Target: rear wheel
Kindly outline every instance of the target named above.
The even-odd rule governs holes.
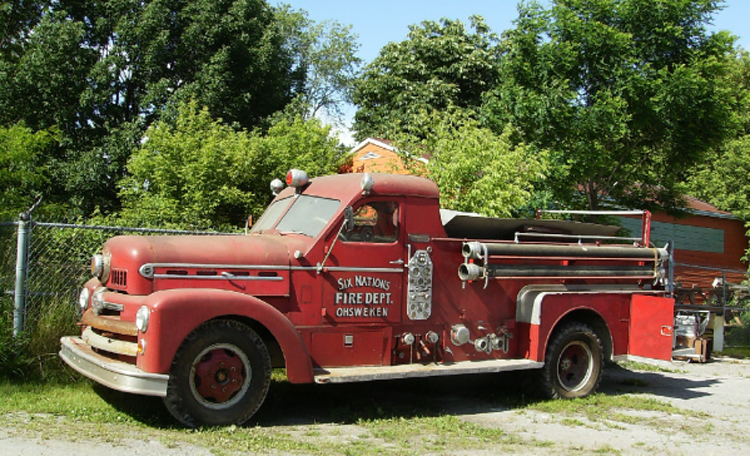
[[[263,403],[270,385],[271,366],[269,353],[261,338],[247,325],[231,320],[214,320],[201,325],[186,338],[177,353],[171,368],[165,405],[175,418],[188,427],[204,426],[239,425],[250,419]]]
[[[548,344],[545,359],[545,366],[538,373],[538,384],[542,395],[548,398],[574,398],[587,396],[596,390],[600,381],[603,361],[603,352],[600,340],[594,331],[587,325],[573,322],[565,324],[555,331]]]

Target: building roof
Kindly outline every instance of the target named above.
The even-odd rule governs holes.
[[[359,143],[353,148],[350,150],[350,154],[354,154],[360,150],[364,147],[370,144],[375,145],[393,152],[397,152],[395,148],[392,145],[392,141],[385,139],[369,137]]]
[[[391,140],[380,138],[369,137],[359,143],[355,146],[348,152],[353,155],[354,155],[362,149],[368,145],[374,145],[395,153],[399,152],[397,148],[393,146],[393,144]],[[428,154],[423,154],[422,156],[416,157],[416,160],[426,163],[429,161]],[[411,157],[411,155],[407,150],[405,153],[406,157]]]
[[[732,213],[718,209],[714,205],[691,196],[685,195],[684,197],[687,204],[686,207],[688,211],[694,214],[712,217],[727,218],[737,218]]]

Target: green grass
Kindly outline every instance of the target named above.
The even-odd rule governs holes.
[[[726,347],[720,352],[714,352],[714,356],[724,356],[739,359],[750,359],[750,347]]]
[[[619,361],[615,364],[622,368],[629,370],[649,372],[677,373],[684,373],[685,371],[662,366],[663,365],[645,363],[641,362],[631,361]]]
[[[0,383],[0,395],[5,398],[0,405],[0,416],[4,416],[4,426],[13,428],[15,433],[44,433],[47,438],[69,438],[70,424],[74,422],[75,438],[114,442],[137,436],[141,440],[145,438],[209,448],[218,455],[246,452],[268,452],[316,454],[380,454],[390,448],[401,454],[418,454],[524,444],[517,438],[501,430],[482,427],[449,415],[420,416],[404,409],[401,417],[370,418],[365,412],[351,427],[359,429],[354,438],[349,438],[340,430],[337,436],[324,427],[326,423],[346,426],[336,420],[350,415],[334,408],[326,411],[323,404],[315,403],[323,411],[322,424],[311,423],[303,427],[285,424],[265,424],[257,422],[249,426],[191,430],[181,428],[171,419],[159,399],[118,393],[84,381],[71,384],[20,384],[6,381]],[[274,421],[288,411],[266,412],[266,417]],[[398,413],[396,403],[385,406],[391,414]],[[273,383],[285,393],[285,383]],[[118,423],[117,434],[112,432],[111,423]],[[525,444],[537,446],[550,445],[531,441]],[[331,399],[324,390],[321,400]],[[387,415],[383,409],[372,412]],[[354,397],[348,396],[345,400],[354,401]]]
[[[695,435],[699,430],[682,423],[697,423],[705,429],[704,419],[707,415],[683,410],[653,398],[636,395],[618,395],[596,394],[584,399],[543,401],[530,400],[511,388],[504,392],[502,386],[514,383],[502,376],[486,376],[337,385],[291,385],[282,372],[275,370],[269,398],[248,426],[190,430],[180,427],[167,412],[160,399],[116,392],[84,380],[68,383],[55,382],[37,383],[0,381],[0,416],[10,435],[44,436],[48,438],[92,440],[116,444],[126,439],[155,440],[171,447],[190,445],[209,449],[218,456],[242,453],[281,453],[323,455],[432,454],[480,451],[500,453],[519,451],[525,453],[557,447],[557,443],[525,437],[496,425],[478,422],[452,410],[441,399],[448,394],[463,407],[477,407],[479,412],[505,410],[511,414],[544,413],[563,426],[620,429],[634,425],[651,427],[662,433],[679,432]],[[585,449],[585,453],[618,454],[619,450],[605,446]],[[112,423],[117,423],[117,432],[112,432]]]
[[[598,393],[585,398],[563,401],[543,401],[527,406],[531,410],[547,413],[559,419],[562,424],[569,425],[583,425],[594,428],[600,426],[610,429],[625,429],[625,426],[645,426],[663,434],[671,434],[675,432],[681,432],[690,436],[699,436],[711,431],[711,426],[704,421],[712,416],[708,414],[680,408],[652,397],[637,395],[609,395]]]

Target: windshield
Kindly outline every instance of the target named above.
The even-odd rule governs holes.
[[[291,197],[287,197],[274,202],[268,207],[259,220],[252,228],[251,233],[257,233],[272,228],[281,215],[288,206]]]
[[[282,233],[297,233],[312,237],[316,237],[327,224],[338,209],[340,205],[339,200],[316,197],[305,195],[300,195],[295,200],[291,207],[279,222],[275,228]]]

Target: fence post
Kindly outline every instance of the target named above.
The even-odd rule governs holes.
[[[28,271],[28,252],[30,232],[32,225],[32,215],[35,210],[42,201],[41,195],[28,211],[19,214],[19,218],[17,234],[17,254],[16,271],[14,317],[14,327],[13,336],[16,337],[24,330],[24,323],[26,311]]]
[[[17,256],[16,265],[14,318],[14,328],[13,333],[14,337],[23,331],[24,327],[24,318],[26,310],[26,286],[28,263],[28,240],[31,222],[31,212],[20,213],[17,232]]]

